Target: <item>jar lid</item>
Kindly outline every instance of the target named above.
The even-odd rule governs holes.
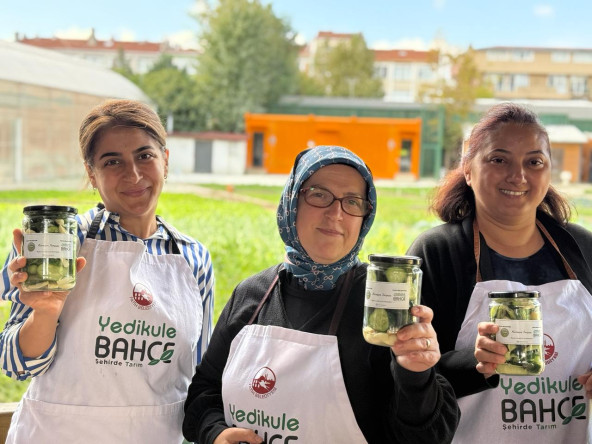
[[[32,206],[27,206],[23,209],[23,213],[38,212],[65,212],[75,214],[77,214],[77,208],[69,206],[47,205],[34,205]]]
[[[383,262],[392,264],[407,265],[421,265],[422,261],[421,257],[411,256],[397,256],[378,254],[369,254],[368,258],[370,262]]]
[[[540,298],[540,291],[522,291],[510,292],[498,291],[488,292],[489,298]]]

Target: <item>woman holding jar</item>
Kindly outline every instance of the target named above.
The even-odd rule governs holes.
[[[434,366],[439,358],[438,342],[431,325],[432,311],[418,304],[410,310],[420,321],[400,330],[394,347],[379,347],[365,342],[362,332],[364,309],[366,268],[358,259],[358,253],[374,219],[376,211],[376,193],[370,171],[359,157],[347,149],[333,146],[318,146],[299,154],[281,197],[276,220],[286,251],[285,261],[239,283],[221,315],[212,337],[212,341],[191,383],[185,408],[184,433],[187,440],[207,444],[279,442],[328,443],[437,443],[450,441],[458,420],[457,404],[448,382],[434,371]]]
[[[125,100],[109,100],[91,110],[80,126],[80,147],[89,180],[105,202],[77,217],[80,248],[75,288],[71,292],[25,291],[20,287],[28,275],[21,270],[27,263],[20,250],[23,232],[15,229],[13,249],[2,272],[3,280],[2,299],[12,301],[11,315],[0,338],[0,364],[5,374],[20,380],[34,378],[13,416],[6,443],[57,442],[129,443],[136,442],[180,443],[183,401],[193,372],[208,344],[211,333],[213,298],[213,271],[209,253],[201,243],[179,232],[155,213],[168,170],[168,151],[165,146],[166,133],[157,114],[144,103]]]
[[[590,413],[585,396],[592,388],[592,336],[590,330],[592,315],[592,232],[569,222],[570,210],[568,203],[551,185],[551,149],[547,133],[533,112],[523,106],[511,103],[502,103],[491,108],[473,128],[460,166],[447,175],[435,195],[433,209],[445,223],[420,235],[407,252],[423,258],[422,302],[431,307],[435,313],[434,324],[443,354],[438,367],[451,382],[459,399],[462,415],[454,443],[492,442],[514,443],[535,442],[592,442],[586,436],[586,428]],[[508,347],[490,338],[498,331],[498,325],[489,322],[488,293],[493,292],[539,292],[543,322],[545,370],[540,376],[496,375],[496,365],[505,363]]]

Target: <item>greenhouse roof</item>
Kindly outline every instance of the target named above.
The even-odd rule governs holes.
[[[108,69],[98,67],[90,62],[61,54],[57,52],[14,42],[0,41],[0,60],[2,60],[2,68],[0,72],[0,79],[20,83],[34,85],[108,98],[119,98],[134,99],[149,102],[149,98],[132,82],[121,75]]]

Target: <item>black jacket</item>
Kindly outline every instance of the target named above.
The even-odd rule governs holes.
[[[369,443],[441,443],[450,442],[458,423],[460,413],[450,384],[433,369],[418,373],[410,372],[397,365],[389,348],[370,345],[363,340],[362,327],[366,266],[355,268],[352,288],[337,334],[341,365],[347,391],[358,425]],[[210,345],[191,383],[185,407],[184,434],[187,440],[208,444],[226,427],[221,396],[221,378],[232,340],[248,321],[275,276],[282,267],[274,266],[240,283],[237,287],[218,320]],[[287,284],[287,274],[283,269],[280,273],[281,286],[276,286],[269,299],[255,323],[291,328],[280,288]],[[307,322],[302,330],[318,334],[327,334],[337,298],[337,291],[324,292],[326,301],[312,322]]]
[[[473,348],[455,351],[455,345],[476,281],[476,264],[473,248],[473,218],[467,217],[462,222],[442,224],[423,233],[413,242],[407,253],[423,258],[422,268],[423,272],[421,303],[433,309],[434,317],[432,323],[438,336],[442,357],[437,368],[451,383],[458,397],[480,392],[498,382],[495,376],[486,381],[475,369],[476,361]],[[557,244],[560,251],[588,291],[592,293],[592,233],[578,225],[572,224],[563,227],[546,214],[538,212],[537,216]],[[480,267],[483,281],[492,279],[485,268]],[[483,259],[484,248],[480,248]]]

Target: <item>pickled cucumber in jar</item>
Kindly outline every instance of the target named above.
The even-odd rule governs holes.
[[[37,205],[24,207],[22,255],[26,257],[26,265],[21,271],[27,272],[27,280],[21,285],[24,291],[66,291],[74,287],[76,278],[77,231],[78,227],[75,217],[77,211],[74,207],[63,206]]]
[[[413,256],[392,256],[371,254],[369,257],[370,263],[368,267],[366,279],[366,291],[363,326],[363,336],[367,342],[376,345],[392,347],[396,343],[398,330],[404,326],[417,321],[410,313],[410,308],[419,303],[422,272],[420,268],[421,259]]]
[[[519,291],[517,292],[489,292],[489,313],[490,321],[496,323],[500,329],[493,339],[506,345],[508,349],[505,356],[506,360],[504,364],[498,364],[495,371],[500,374],[523,375],[537,375],[543,372],[545,366],[544,355],[542,320],[542,314],[538,291]],[[519,335],[515,334],[519,330]]]

